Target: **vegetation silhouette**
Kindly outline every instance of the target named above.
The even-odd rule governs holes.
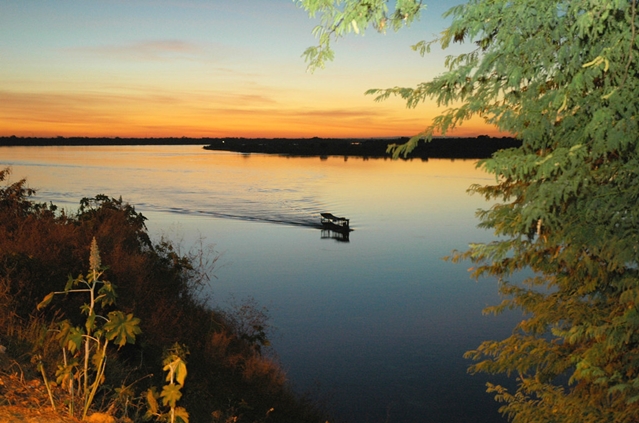
[[[260,153],[297,156],[319,156],[323,158],[334,156],[374,158],[392,158],[389,146],[406,143],[410,138],[381,138],[359,139],[337,138],[317,138],[295,139],[285,138],[263,139],[232,138],[216,139],[203,148],[211,150],[223,150],[247,153]],[[484,136],[463,138],[437,138],[428,143],[423,143],[419,145],[412,151],[410,159],[448,158],[471,159],[487,158],[497,150],[519,146],[520,142],[510,137],[494,138]]]

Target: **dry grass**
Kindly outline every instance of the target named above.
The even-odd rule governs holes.
[[[0,373],[0,422],[5,423],[75,423],[80,421],[56,411],[51,407],[46,389],[44,385],[39,379],[24,380],[19,373],[5,374]],[[61,392],[57,391],[56,394],[65,395]]]

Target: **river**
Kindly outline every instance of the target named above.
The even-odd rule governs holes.
[[[488,184],[495,180],[476,168],[474,160],[389,160],[334,157],[306,158],[205,151],[199,146],[94,146],[90,147],[0,147],[0,167],[12,166],[12,180],[27,178],[30,187],[38,189],[38,198],[75,211],[81,198],[104,194],[125,199],[148,218],[147,226],[153,238],[168,236],[187,248],[202,239],[219,254],[210,288],[211,305],[224,307],[231,302],[252,298],[270,311],[272,349],[295,389],[323,399],[339,420],[356,423],[373,422],[499,422],[498,405],[485,390],[485,382],[503,380],[489,375],[469,375],[463,353],[485,340],[506,338],[518,316],[482,316],[481,309],[500,301],[495,280],[471,280],[467,271],[470,263],[453,264],[441,259],[455,249],[464,250],[470,242],[487,242],[493,235],[477,228],[476,209],[490,207],[482,198],[465,194],[472,183]],[[320,211],[350,218],[352,231],[347,242],[332,238],[318,228]]]

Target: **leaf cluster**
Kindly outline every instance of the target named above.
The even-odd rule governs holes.
[[[320,23],[314,28],[313,33],[318,40],[318,44],[305,50],[303,56],[308,63],[310,71],[325,67],[326,62],[334,60],[333,43],[341,37],[350,33],[363,34],[368,27],[372,27],[376,31],[383,33],[389,28],[395,31],[410,24],[418,18],[424,7],[422,0],[397,0],[392,2],[393,7],[389,9],[389,0],[369,0],[361,1],[347,0],[343,1],[321,0],[292,0],[300,7],[307,11],[312,18],[319,15]]]
[[[168,373],[164,381],[169,382],[163,386],[161,393],[158,394],[155,387],[150,388],[146,394],[146,398],[148,406],[147,412],[145,415],[145,420],[153,418],[172,423],[189,423],[189,413],[182,407],[177,407],[177,403],[182,397],[182,390],[187,374],[187,368],[185,358],[188,353],[188,348],[177,343],[167,351],[163,363],[164,365],[163,370]],[[169,411],[163,413],[158,402],[160,398],[164,407],[169,407]]]

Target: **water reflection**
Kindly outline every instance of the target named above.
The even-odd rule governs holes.
[[[513,319],[482,317],[481,308],[499,302],[494,281],[470,281],[465,265],[456,265],[440,260],[454,249],[465,250],[469,242],[490,241],[491,235],[476,228],[475,209],[488,207],[480,197],[468,197],[464,191],[473,183],[490,183],[492,179],[475,169],[475,162],[446,160],[402,161],[325,158],[294,158],[209,152],[195,146],[82,147],[0,148],[0,166],[13,165],[13,180],[28,176],[30,186],[39,189],[39,200],[77,207],[79,199],[101,193],[127,200],[148,217],[147,226],[157,238],[175,225],[187,246],[203,237],[223,253],[210,296],[220,305],[232,295],[239,298],[250,296],[270,309],[276,331],[271,341],[293,384],[303,391],[319,385],[323,393],[333,394],[332,406],[341,419],[356,423],[388,420],[407,422],[442,421],[496,422],[498,405],[485,393],[486,376],[468,376],[463,353],[486,339],[499,339],[509,335]],[[320,213],[328,210],[344,214],[354,221],[356,242],[350,242],[320,227]],[[339,242],[324,242],[324,236]]]
[[[331,229],[323,228],[321,230],[321,239],[332,239],[341,242],[350,242],[349,240],[350,234],[350,230],[346,231],[336,231]]]

